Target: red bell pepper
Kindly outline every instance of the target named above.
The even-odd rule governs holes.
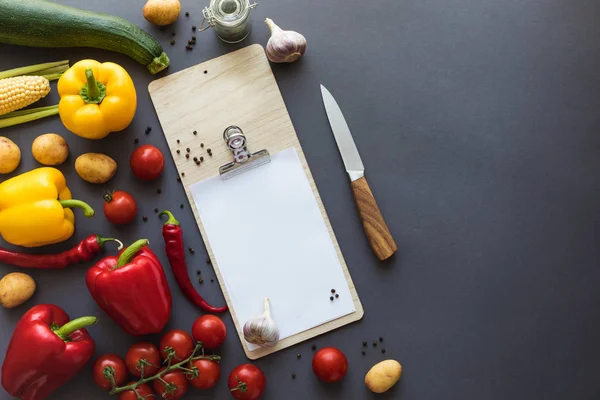
[[[87,286],[93,298],[102,309],[129,334],[137,336],[158,333],[164,328],[170,318],[172,299],[167,280],[162,265],[156,256],[147,246],[149,242],[145,238],[137,241],[121,252],[119,257],[113,256],[105,257],[87,272],[86,280]]]
[[[32,308],[21,318],[16,327],[11,338],[2,367],[2,386],[9,394],[22,400],[40,400],[44,399],[78,373],[93,356],[95,349],[95,342],[84,328],[97,322],[97,317],[83,317],[71,321],[65,311],[54,305],[37,305]]]

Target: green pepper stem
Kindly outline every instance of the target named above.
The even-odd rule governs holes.
[[[60,337],[64,341],[68,341],[70,335],[79,330],[92,325],[98,322],[98,318],[91,316],[86,316],[73,320],[58,328],[53,330],[56,335]]]
[[[170,211],[166,210],[164,210],[158,214],[159,216],[160,217],[164,215],[166,215],[168,216],[168,220],[166,221],[164,225],[176,225],[176,226],[180,225],[179,222],[173,215]]]
[[[102,248],[106,242],[108,242],[113,241],[118,243],[119,245],[118,250],[120,250],[122,249],[124,245],[123,244],[120,240],[113,238],[106,238],[99,236],[101,235],[96,235],[96,239],[99,246]]]
[[[86,203],[80,200],[73,199],[70,199],[66,200],[58,200],[58,201],[62,206],[64,208],[79,208],[83,210],[84,211],[84,215],[88,218],[93,217],[95,214],[94,210]]]
[[[84,100],[86,104],[100,104],[106,95],[106,86],[102,83],[97,81],[94,76],[92,69],[88,68],[85,72],[87,83],[83,87],[80,92],[80,97]]]
[[[98,88],[97,82],[93,74],[93,70],[89,68],[85,71],[88,89],[88,95],[91,99],[95,99],[99,97],[100,93],[100,91]]]
[[[143,247],[148,245],[149,241],[146,239],[140,239],[135,242],[125,249],[118,259],[117,266],[113,269],[118,269],[129,263],[134,257]]]

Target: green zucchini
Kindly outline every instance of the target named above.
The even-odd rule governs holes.
[[[0,43],[37,47],[90,47],[104,49],[126,54],[136,61],[146,66],[153,75],[168,67],[170,62],[160,43],[142,29],[122,18],[100,13],[82,10],[44,0],[0,0]]]

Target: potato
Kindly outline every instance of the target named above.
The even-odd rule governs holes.
[[[373,366],[365,376],[365,383],[368,389],[375,393],[384,393],[396,384],[401,377],[402,367],[400,363],[394,360],[385,360]]]
[[[51,133],[38,136],[32,143],[32,152],[33,156],[40,164],[48,166],[56,166],[61,164],[68,158],[69,150],[67,143],[64,138],[57,134]]]
[[[91,183],[105,183],[113,177],[117,169],[117,163],[111,158],[106,155],[98,153],[87,153],[78,157],[75,162],[75,168],[78,175],[84,180]]]
[[[14,142],[9,139],[5,137],[0,137],[0,174],[7,174],[13,172],[18,166],[20,162],[21,158],[21,152],[18,146]]]
[[[143,9],[144,18],[153,24],[163,26],[174,23],[178,18],[181,10],[181,6],[179,0],[148,0]]]
[[[24,303],[31,298],[35,291],[36,287],[36,283],[29,275],[22,273],[10,273],[2,278],[0,281],[0,304],[6,308],[14,308]]]

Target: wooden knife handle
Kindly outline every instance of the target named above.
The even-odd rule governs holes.
[[[365,232],[373,250],[377,257],[382,261],[387,259],[393,255],[397,250],[397,246],[381,213],[365,177],[363,177],[350,183],[351,184],[355,200]]]

